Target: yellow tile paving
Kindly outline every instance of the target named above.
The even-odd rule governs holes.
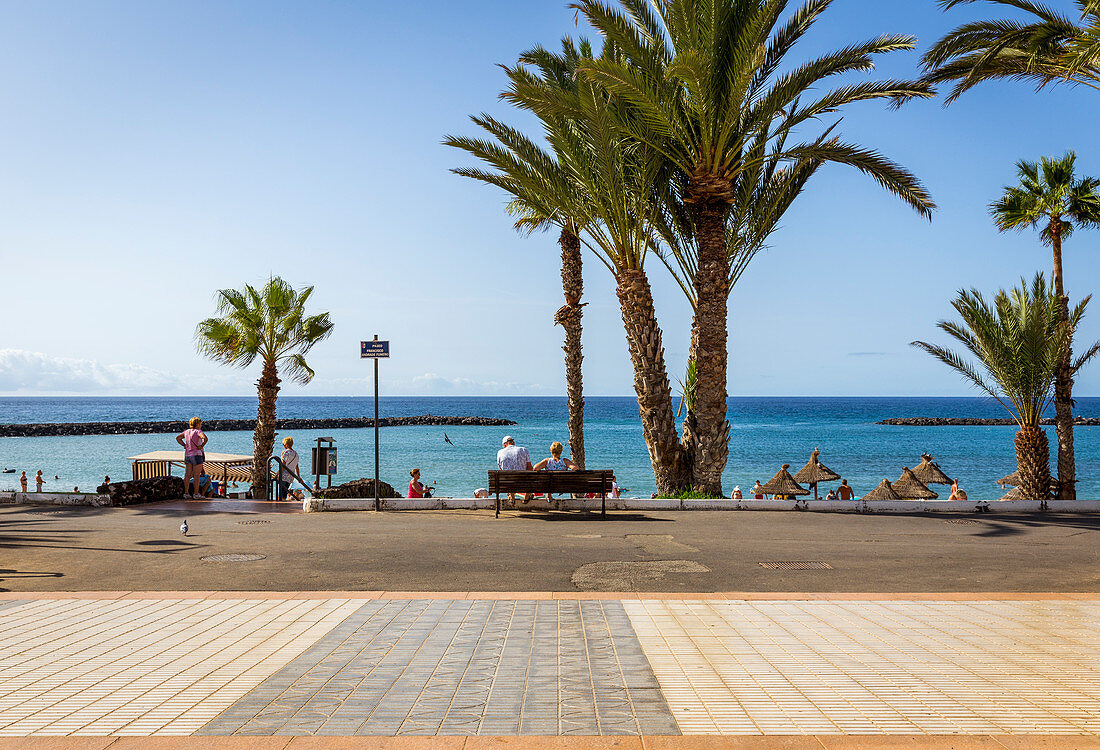
[[[724,601],[712,600],[680,601],[626,600],[624,606],[681,731],[686,734],[1079,734],[1100,734],[1100,601]]]
[[[214,599],[38,600],[0,610],[0,736],[190,734],[306,649],[363,603],[346,599],[312,600]]]

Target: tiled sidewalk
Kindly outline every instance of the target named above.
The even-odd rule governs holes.
[[[1080,748],[1100,743],[1100,596],[1076,595],[911,597],[850,595],[777,598],[687,595],[619,596],[416,594],[131,594],[113,593],[0,600],[0,735],[204,735],[193,739],[219,748],[222,736],[411,735],[530,737],[615,735],[644,739],[645,747],[693,747],[686,736],[679,744],[653,745],[655,735],[798,735],[818,737],[816,747],[834,747],[831,737],[881,735],[1018,735],[1078,735]]]

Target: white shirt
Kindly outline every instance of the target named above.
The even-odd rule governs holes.
[[[497,458],[498,468],[501,470],[526,470],[530,461],[529,454],[526,448],[517,446],[513,444],[502,448],[498,453]]]

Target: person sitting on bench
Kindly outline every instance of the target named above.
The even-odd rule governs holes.
[[[506,471],[529,471],[533,470],[528,450],[524,447],[516,446],[513,436],[508,435],[502,439],[502,449],[498,451],[497,458],[498,469]],[[515,493],[508,493],[508,500],[514,504],[515,500]],[[528,492],[524,498],[524,503],[530,502],[532,496]]]

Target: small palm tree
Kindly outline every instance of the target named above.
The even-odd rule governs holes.
[[[1063,284],[1062,243],[1078,227],[1094,227],[1100,224],[1100,180],[1091,177],[1075,178],[1075,153],[1071,151],[1059,159],[1042,158],[1040,163],[1020,161],[1017,166],[1020,184],[1006,188],[1002,197],[991,205],[990,210],[1001,232],[1039,227],[1042,242],[1053,249],[1053,279],[1060,323],[1069,323],[1069,307]],[[1075,499],[1075,465],[1072,406],[1072,390],[1073,380],[1071,371],[1072,339],[1067,346],[1056,374],[1054,403],[1056,411],[1056,431],[1058,440],[1059,499]]]
[[[961,322],[939,321],[938,327],[960,343],[977,360],[976,364],[951,349],[917,340],[913,345],[927,352],[956,371],[972,384],[998,401],[1012,416],[1019,426],[1015,441],[1021,493],[1025,499],[1045,502],[1049,495],[1050,476],[1048,439],[1040,424],[1044,412],[1051,402],[1056,371],[1069,343],[1072,331],[1083,317],[1088,298],[1082,301],[1071,314],[1068,327],[1059,321],[1058,300],[1040,272],[1028,287],[1026,280],[1010,292],[1000,290],[989,304],[977,290],[961,291],[952,304],[961,317]],[[1100,351],[1099,341],[1072,365],[1075,372]]]
[[[244,368],[259,359],[263,366],[258,382],[258,408],[254,439],[254,451],[252,498],[265,498],[268,484],[268,461],[271,455],[276,427],[276,401],[280,386],[280,373],[295,382],[305,384],[311,381],[315,373],[303,357],[316,345],[328,337],[334,328],[328,314],[306,315],[305,306],[313,291],[312,285],[297,291],[281,278],[273,277],[259,290],[248,284],[243,290],[225,289],[216,292],[218,317],[208,318],[199,323],[196,330],[196,343],[200,353],[223,364]]]
[[[1040,89],[1050,84],[1066,83],[1100,89],[1100,3],[1095,0],[1073,0],[1077,20],[1035,0],[983,0],[991,4],[1029,14],[1027,21],[1010,18],[981,20],[963,24],[950,32],[927,51],[921,60],[929,84],[954,83],[954,89],[945,101],[949,104],[980,83],[993,80],[1023,80],[1032,82]],[[940,5],[944,10],[979,0],[940,0]]]

